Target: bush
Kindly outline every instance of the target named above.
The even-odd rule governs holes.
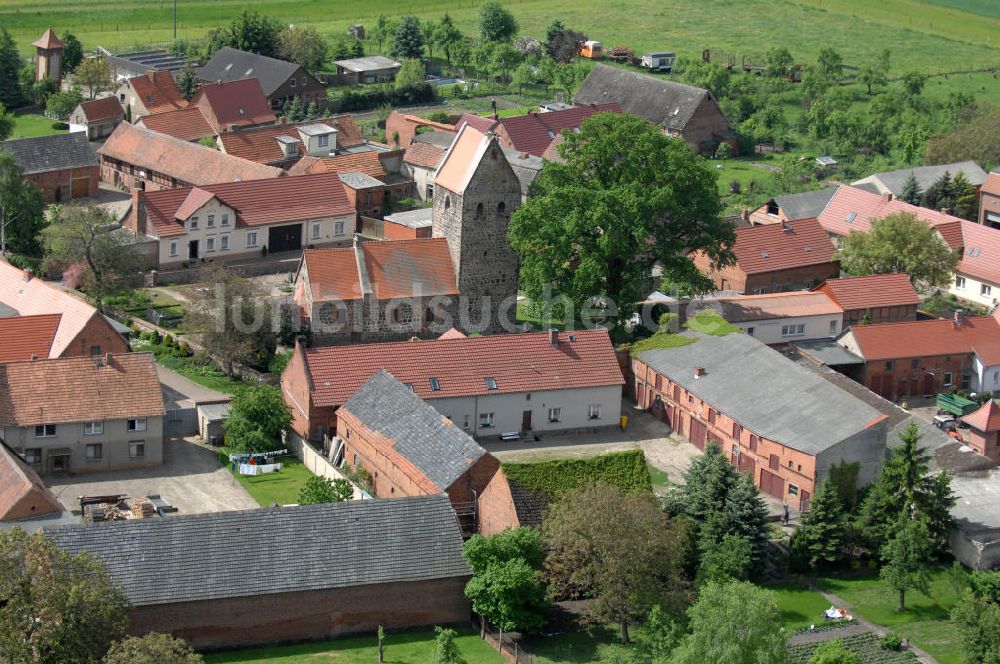
[[[565,493],[592,483],[601,482],[614,486],[626,493],[652,493],[651,482],[644,454],[641,450],[632,450],[583,459],[564,459],[535,463],[503,463],[502,467],[508,478],[529,488],[555,498]]]
[[[190,357],[192,354],[191,350],[189,346],[186,342],[181,342],[179,345],[179,351],[182,357]]]
[[[902,647],[902,638],[897,634],[890,631],[885,634],[881,639],[880,644],[882,649],[892,651],[900,651]]]
[[[352,89],[347,89],[340,98],[340,112],[345,112],[374,109],[387,104],[393,107],[429,103],[435,101],[435,92],[433,86],[427,83],[419,83],[419,84],[387,90],[376,88],[359,91]]]
[[[60,121],[52,123],[52,129],[59,131],[64,131],[69,129],[69,125],[67,123]]]

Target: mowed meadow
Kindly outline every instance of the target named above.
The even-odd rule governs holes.
[[[842,52],[848,65],[863,63],[883,47],[892,49],[894,71],[925,71],[1000,66],[1000,1],[991,0],[505,0],[521,24],[521,33],[543,38],[546,26],[556,18],[606,44],[626,43],[636,50],[674,50],[681,56],[697,58],[705,48],[758,56],[774,45],[788,46],[799,62],[812,62],[821,48],[830,45]],[[26,55],[31,51],[30,43],[50,24],[60,34],[73,31],[89,50],[98,44],[115,50],[173,40],[173,2],[151,0],[0,0],[0,25],[11,32]],[[410,14],[435,19],[448,12],[464,32],[473,33],[479,3],[469,0],[307,0],[178,0],[178,38],[198,41],[212,28],[227,24],[245,6],[292,23],[311,23],[327,36],[342,35],[350,23],[370,24],[381,13],[391,16]]]

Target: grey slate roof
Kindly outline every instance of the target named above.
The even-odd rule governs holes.
[[[708,90],[602,64],[596,64],[575,95],[574,102],[578,104],[598,104],[617,102],[624,112],[640,116],[653,123],[672,130],[683,131],[701,103],[711,96]]]
[[[448,131],[433,131],[416,134],[411,142],[425,143],[446,149],[450,147],[455,137],[455,133]]]
[[[433,209],[429,207],[425,208],[418,208],[413,210],[393,213],[385,216],[384,220],[414,228],[424,228],[432,226]]]
[[[72,168],[79,168],[98,165],[98,158],[95,150],[89,143],[86,132],[73,132],[69,133],[11,140],[0,142],[0,150],[9,150],[23,169],[25,174],[41,173]]]
[[[803,352],[828,366],[859,365],[864,363],[864,359],[851,352],[831,339],[797,342],[793,345]]]
[[[210,82],[221,81],[225,82],[254,77],[258,79],[265,95],[269,97],[292,76],[300,69],[299,65],[281,60],[223,46],[202,68],[198,74],[199,80]]]
[[[348,587],[364,585],[470,576],[471,572],[461,555],[462,535],[447,495],[386,499],[190,515],[57,528],[46,531],[57,545],[75,554],[86,551],[102,558],[112,579],[121,584],[132,605],[141,606]]]
[[[837,190],[837,186],[824,189],[780,196],[773,199],[776,204],[783,210],[786,217],[789,221],[818,217]]]
[[[378,71],[402,67],[400,63],[380,55],[374,55],[371,56],[334,61],[334,64],[350,71],[357,72]]]
[[[873,421],[881,418],[880,412],[757,340],[742,333],[732,333],[720,337],[684,331],[683,335],[695,338],[696,342],[682,347],[648,350],[639,354],[640,359],[655,370],[694,394],[714,408],[732,418],[757,435],[809,454],[817,454],[870,427]],[[704,368],[707,373],[696,379],[694,375],[696,368]]]
[[[508,479],[508,484],[519,525],[536,527],[541,525],[546,511],[552,500],[544,494],[531,489],[514,481]]]
[[[472,438],[389,373],[383,369],[372,376],[342,407],[356,417],[368,427],[394,441],[394,451],[409,461],[442,491],[447,489],[487,453]]]
[[[980,166],[973,161],[963,161],[954,163],[901,169],[887,172],[877,173],[857,181],[852,185],[871,185],[876,193],[892,193],[894,197],[899,197],[910,175],[913,174],[923,192],[948,171],[953,178],[960,171],[972,185],[979,186],[986,180],[987,174]]]
[[[362,189],[383,186],[383,182],[364,173],[351,171],[353,172],[344,172],[339,174],[339,179],[345,184],[353,189]]]
[[[522,195],[527,196],[534,179],[540,172],[544,163],[542,158],[540,157],[520,152],[511,148],[504,148],[502,149],[518,180],[521,187]]]

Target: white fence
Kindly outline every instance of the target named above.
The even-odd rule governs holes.
[[[290,431],[286,435],[286,447],[294,453],[313,474],[333,480],[340,479],[351,481],[344,473],[337,468],[316,449],[294,432]],[[356,484],[351,482],[354,489],[354,500],[371,499],[371,497]]]

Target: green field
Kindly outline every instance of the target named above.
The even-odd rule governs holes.
[[[299,493],[305,482],[314,475],[296,458],[291,456],[279,457],[277,461],[284,464],[282,469],[276,472],[255,476],[236,475],[237,479],[254,499],[263,507],[268,507],[275,503],[279,505],[297,504]]]
[[[13,133],[10,138],[15,139],[36,137],[62,133],[66,133],[66,130],[60,130],[53,127],[54,121],[43,116],[34,114],[16,112],[14,114],[15,124]]]

